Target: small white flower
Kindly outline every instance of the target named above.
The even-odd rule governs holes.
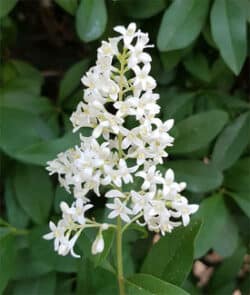
[[[127,167],[126,161],[124,159],[120,159],[119,161],[118,172],[121,177],[126,184],[130,182],[133,182],[133,178],[131,174],[132,173],[133,173],[137,170],[138,166],[131,167]]]
[[[129,222],[130,220],[129,215],[133,213],[132,210],[127,207],[126,206],[125,204],[121,202],[119,198],[115,198],[113,203],[106,204],[107,208],[114,210],[108,215],[108,218],[112,219],[118,216],[120,216],[123,221],[125,222]]]
[[[136,24],[134,23],[130,23],[127,29],[123,26],[116,26],[113,30],[121,34],[123,38],[124,44],[126,46],[130,45],[132,41],[136,36]]]
[[[194,213],[198,210],[199,206],[195,204],[189,205],[187,199],[183,197],[179,200],[181,201],[176,201],[172,203],[172,208],[178,211],[171,214],[175,217],[181,217],[182,219],[183,225],[186,226],[189,224],[190,220],[190,215]]]
[[[141,68],[138,66],[137,65],[133,67],[133,71],[135,72],[134,85],[135,87],[139,87],[143,90],[145,91],[154,89],[156,87],[156,83],[155,79],[148,75],[150,71],[151,67],[149,63],[147,63]]]
[[[153,200],[155,194],[154,192],[150,192],[143,194],[139,194],[139,193],[135,191],[131,191],[132,200],[133,204],[133,212],[135,215],[149,206],[150,206],[150,202]]]
[[[54,250],[57,251],[59,247],[60,242],[64,236],[65,231],[65,227],[64,227],[62,222],[59,222],[57,226],[51,221],[50,220],[49,225],[51,232],[47,234],[43,235],[43,238],[47,240],[55,239],[54,240]]]
[[[151,166],[146,172],[144,171],[140,171],[136,173],[136,176],[138,176],[144,179],[144,181],[142,185],[142,190],[146,190],[150,189],[155,190],[156,186],[156,184],[161,183],[162,179],[160,172],[156,170],[156,166]]]
[[[93,207],[93,205],[91,204],[85,204],[83,200],[82,199],[78,199],[74,202],[76,203],[73,203],[71,209],[65,202],[61,202],[60,206],[62,211],[71,216],[72,219],[82,225],[84,225],[86,221],[85,214],[86,211]]]

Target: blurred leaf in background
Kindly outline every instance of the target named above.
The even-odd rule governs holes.
[[[52,244],[42,239],[42,235],[48,232],[48,216],[56,223],[60,215],[59,201],[71,202],[73,196],[59,186],[54,178],[49,177],[45,169],[46,162],[54,158],[58,153],[76,145],[80,134],[71,132],[70,116],[83,96],[83,88],[80,79],[95,59],[100,41],[113,35],[113,26],[135,22],[142,31],[147,31],[155,47],[149,49],[153,57],[152,72],[159,86],[156,92],[160,93],[161,119],[166,120],[172,118],[176,121],[172,134],[175,138],[174,146],[168,149],[169,159],[164,165],[164,169],[173,168],[176,172],[176,178],[187,183],[186,194],[190,200],[200,204],[200,208],[190,226],[178,229],[171,234],[162,237],[137,231],[138,227],[130,227],[124,243],[124,266],[128,294],[168,294],[172,295],[197,294],[228,295],[239,289],[242,295],[249,295],[250,285],[249,263],[250,247],[250,53],[250,0],[244,0],[152,0],[50,0],[46,1],[0,0],[0,159],[1,163],[0,212],[0,294],[7,295],[27,294],[66,295],[110,295],[118,293],[116,282],[113,242],[115,233],[111,230],[105,233],[105,250],[102,255],[92,257],[90,247],[94,236],[86,233],[77,245],[77,251],[83,255],[79,260],[69,257],[61,257],[54,253]],[[104,201],[90,192],[90,196],[97,208],[95,218],[105,218]],[[210,269],[212,274],[203,283],[194,266],[195,261]],[[81,130],[81,134],[88,135],[88,130]],[[137,183],[127,187],[128,191]]]

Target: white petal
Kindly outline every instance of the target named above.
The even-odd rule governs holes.
[[[122,220],[128,223],[129,221],[130,223],[130,219],[127,214],[121,213],[120,216]]]
[[[126,30],[124,26],[116,26],[115,28],[114,26],[114,31],[115,31],[122,34],[122,35],[126,33]]]
[[[186,214],[182,215],[182,217],[183,225],[186,226],[189,224],[190,220],[190,218],[188,214]]]
[[[112,211],[108,216],[108,218],[112,219],[118,216],[119,215],[117,211]]]
[[[50,240],[54,238],[54,233],[52,232],[44,235],[43,234],[43,238],[47,240]]]
[[[107,192],[105,196],[109,198],[120,197],[125,197],[120,191],[116,190],[111,190]]]

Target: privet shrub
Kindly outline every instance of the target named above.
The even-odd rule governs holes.
[[[250,4],[249,0],[170,0],[49,0],[45,1],[0,0],[0,24],[1,28],[0,107],[1,190],[0,209],[0,294],[9,295],[24,294],[59,295],[118,295],[117,268],[118,251],[116,219],[118,213],[118,227],[126,227],[122,242],[123,272],[120,276],[120,294],[157,294],[161,295],[204,294],[228,295],[236,291],[248,295],[250,288],[249,258],[250,244],[250,86],[249,36]],[[118,82],[119,64],[126,61],[128,86],[123,79],[118,88],[108,80],[103,83],[99,71],[93,86],[86,77],[81,80],[89,89],[104,88],[105,109],[110,115],[109,120],[99,114],[102,104],[95,91],[83,102],[83,88],[80,81],[90,67],[94,67],[97,53],[106,56],[109,48],[102,41],[114,36],[113,27],[124,25],[115,29],[127,37],[127,46],[131,41],[124,30],[129,26],[136,35],[134,22],[142,32],[148,32],[150,41],[155,47],[146,48],[146,55],[134,54],[133,58],[118,43],[120,53],[112,64],[117,70],[112,69],[112,80]],[[61,212],[74,218],[75,223],[89,226],[73,237],[73,228],[67,230],[65,244],[59,239],[55,249],[62,255],[70,253],[81,257],[61,256],[54,252],[53,243],[42,238],[59,237],[62,232],[47,235],[49,220],[52,231],[61,217]],[[68,169],[72,159],[82,166],[81,155],[87,153],[92,155],[101,151],[104,164],[92,157],[89,165],[99,169],[101,165],[106,165],[101,187],[87,168],[78,180],[79,172],[72,164],[72,174]],[[159,137],[164,144],[143,157],[136,147],[142,136],[135,132],[133,140],[126,140],[126,130],[138,130],[138,124],[144,124],[145,113],[148,119],[158,118],[153,126],[145,128],[144,147],[148,151]],[[178,195],[183,188],[186,182],[184,194],[191,204],[198,204],[200,209],[189,219],[189,214],[197,210],[197,206],[183,208],[165,197],[171,184]],[[161,214],[151,202],[164,200],[165,210],[172,211],[171,221],[158,222]],[[146,114],[135,98],[129,100],[129,95],[140,97],[140,91],[147,104]],[[49,161],[48,170],[60,173],[59,182],[56,177],[49,177],[45,164]],[[75,198],[84,196],[94,205],[83,205],[79,198],[72,204]],[[111,177],[110,162],[116,162],[117,173]],[[145,198],[152,204],[151,211],[144,212]],[[68,163],[60,166],[55,158],[58,154]],[[86,116],[86,101],[91,107],[93,117]],[[123,104],[118,98],[121,88],[127,103]],[[79,185],[70,194],[61,185],[70,189],[78,181]],[[151,192],[157,190],[159,199],[155,200]],[[106,140],[112,141],[112,149],[107,149]],[[185,225],[169,231],[181,222]],[[140,88],[135,94],[131,86]],[[91,133],[95,139],[87,143]],[[109,128],[113,128],[112,135],[108,136]],[[129,222],[138,218],[139,224]],[[148,65],[150,61],[151,66],[150,79]],[[85,186],[87,175],[89,187]],[[59,154],[67,150],[68,155]]]

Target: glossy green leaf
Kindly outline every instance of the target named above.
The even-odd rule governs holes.
[[[220,53],[225,62],[235,74],[239,74],[245,60],[247,52],[247,43],[246,18],[244,10],[234,0],[215,0],[211,12],[211,29],[213,38],[220,51]]]
[[[14,184],[17,198],[20,204],[24,210],[33,220],[35,222],[40,224],[46,221],[50,211],[53,200],[53,196],[52,185],[49,177],[46,171],[42,168],[34,166],[23,165],[19,164],[16,169],[16,173],[14,179]]]
[[[78,3],[78,0],[53,0],[66,11],[72,15],[74,15],[76,11]]]
[[[30,64],[24,61],[16,59],[14,59],[9,62],[15,67],[15,68],[19,76],[23,76],[29,78],[42,84],[43,80],[43,77],[40,71],[38,70]]]
[[[14,89],[10,88],[12,89],[8,89],[1,91],[0,96],[0,109],[3,108],[9,108],[13,109],[26,111],[37,115],[50,112],[54,109],[51,103],[48,98],[35,95],[28,92],[24,90],[18,90]]]
[[[4,237],[0,239],[0,290],[0,294],[3,294],[2,293],[5,288],[15,269],[15,263],[16,251],[15,238],[13,235],[9,234],[4,236]]]
[[[11,91],[24,91],[36,96],[39,96],[41,92],[41,87],[43,83],[43,78],[41,74],[38,70],[28,63],[20,60],[17,60],[13,59],[4,65],[5,66],[3,72],[3,73],[6,77],[6,69],[11,68],[12,70],[12,76],[7,79],[4,85],[4,88]]]
[[[160,102],[162,109],[163,115],[163,119],[165,120],[173,118],[175,121],[179,121],[184,118],[183,117],[188,115],[192,112],[194,97],[194,93],[188,92],[184,93],[179,93],[175,94],[161,93],[161,98]]]
[[[165,52],[161,52],[160,57],[163,65],[166,70],[169,71],[171,70],[178,65],[181,59],[183,54],[183,50],[172,50],[174,51]]]
[[[165,5],[166,5],[164,0],[153,0],[155,1],[149,0],[124,0],[122,1],[121,2],[122,8],[128,16],[129,16],[136,19],[136,18],[141,19],[149,18],[155,15],[164,9]]]
[[[53,131],[51,129],[41,118],[36,115],[29,112],[23,110],[5,107],[1,107],[0,129],[3,130],[0,134],[0,147],[4,152],[13,157],[17,158],[19,153],[23,152],[27,148],[33,145],[42,143],[45,139],[46,140],[50,139],[54,137]]]
[[[192,160],[179,160],[175,161],[170,161],[166,163],[166,167],[171,168],[175,171],[177,181],[185,181],[187,184],[187,190],[196,193],[203,193],[208,192],[217,188],[221,185],[223,180],[223,176],[221,172],[212,165],[210,164],[205,164],[200,161]]]
[[[0,0],[0,18],[4,17],[5,16],[13,9],[16,4],[17,4],[18,0]]]
[[[230,197],[232,197],[237,204],[248,217],[250,218],[250,194],[246,192],[239,192],[231,193],[230,191]]]
[[[240,192],[250,192],[250,180],[249,182],[250,176],[250,157],[246,157],[248,158],[243,158],[236,162],[225,174],[225,178],[224,185],[228,188],[232,189],[233,191]]]
[[[19,228],[24,228],[27,226],[29,219],[28,215],[27,215],[18,203],[14,185],[13,184],[13,180],[12,178],[8,178],[5,182],[5,194],[4,194],[6,206],[6,210],[8,221],[12,226]]]
[[[4,238],[10,234],[11,234],[11,228],[9,227],[0,227],[0,240]]]
[[[195,40],[199,34],[205,21],[208,10],[208,6],[209,2],[208,0],[201,1],[197,0],[175,0],[171,5],[165,12],[162,20],[157,38],[157,45],[160,51],[167,51],[179,49],[184,48],[191,44]]]
[[[212,161],[215,165],[221,169],[227,169],[235,163],[239,158],[243,152],[250,141],[250,112],[242,114],[230,124],[228,125],[218,138],[215,144],[214,149],[212,155]]]
[[[19,151],[12,155],[15,158],[27,163],[39,165],[46,165],[47,161],[52,160],[56,157],[57,154],[64,151],[69,148],[71,148],[77,144],[79,144],[79,135],[77,134],[73,134],[70,132],[63,136],[63,137],[51,140],[39,142],[37,143],[31,144],[24,149]]]
[[[76,13],[76,28],[78,35],[81,40],[85,42],[89,42],[98,39],[104,32],[106,27],[107,19],[107,14],[105,2],[104,0],[81,0],[81,1]]]
[[[54,295],[56,284],[56,274],[54,273],[49,273],[51,274],[44,275],[37,278],[26,280],[17,281],[13,289],[13,295],[22,295],[26,294],[43,295]]]
[[[15,280],[20,280],[36,278],[40,276],[44,275],[50,272],[51,272],[51,267],[47,265],[45,265],[43,261],[35,259],[31,254],[30,248],[22,248],[24,249],[19,249],[17,254],[16,261],[16,265],[15,272],[13,276],[14,281]],[[24,271],[25,268],[25,273]]]
[[[222,262],[219,266],[215,271],[213,275],[209,284],[209,293],[213,294],[216,292],[219,294],[224,294],[218,292],[222,288],[232,282],[236,283],[236,278],[239,271],[241,267],[243,262],[244,256],[246,254],[246,250],[244,246],[243,245],[239,245],[239,246],[233,254],[233,255],[229,257],[222,261]]]
[[[114,274],[104,269],[99,267],[95,268],[93,261],[87,258],[81,258],[78,269],[77,274],[77,286],[75,294],[77,295],[88,294],[102,295],[105,294],[111,295],[115,295],[119,294],[117,283],[117,278]]]
[[[216,194],[206,199],[202,202],[198,211],[193,217],[203,221],[201,228],[197,236],[195,243],[195,257],[197,258],[203,256],[208,250],[212,248],[217,250],[221,256],[230,256],[233,252],[237,246],[238,242],[238,233],[237,228],[225,204],[224,199],[222,195]]]
[[[198,221],[190,223],[187,227],[183,227],[176,229],[170,234],[163,237],[152,247],[147,256],[144,262],[142,267],[141,272],[151,274],[163,280],[177,285],[181,285],[186,278],[190,271],[192,266],[193,261],[194,247],[194,241],[197,234],[201,225]]]
[[[33,228],[29,235],[29,246],[31,253],[31,258],[39,264],[41,268],[45,270],[56,271],[65,273],[69,273],[76,272],[78,263],[81,261],[69,255],[63,256],[58,255],[54,250],[53,241],[43,239],[43,235],[50,232],[48,225],[44,226]]]
[[[197,53],[191,55],[184,60],[184,65],[187,71],[191,73],[192,75],[200,80],[208,83],[211,79],[211,70],[210,70],[207,58],[201,53]]]
[[[142,274],[136,274],[126,280],[126,294],[129,295],[161,295],[165,294],[174,295],[188,295],[188,293],[182,289],[176,286],[164,281],[160,280],[160,279],[148,274],[144,274],[140,273]]]
[[[172,154],[183,154],[197,150],[206,146],[215,138],[225,125],[228,120],[228,116],[226,112],[219,110],[212,110],[210,111],[204,112],[196,114],[180,122],[174,127],[173,131],[175,139],[174,146],[168,151]]]
[[[59,90],[59,101],[62,101],[72,94],[77,88],[80,84],[81,77],[83,76],[89,65],[89,60],[86,59],[79,62],[78,62],[71,67],[69,69],[65,74],[63,78],[60,83]]]

